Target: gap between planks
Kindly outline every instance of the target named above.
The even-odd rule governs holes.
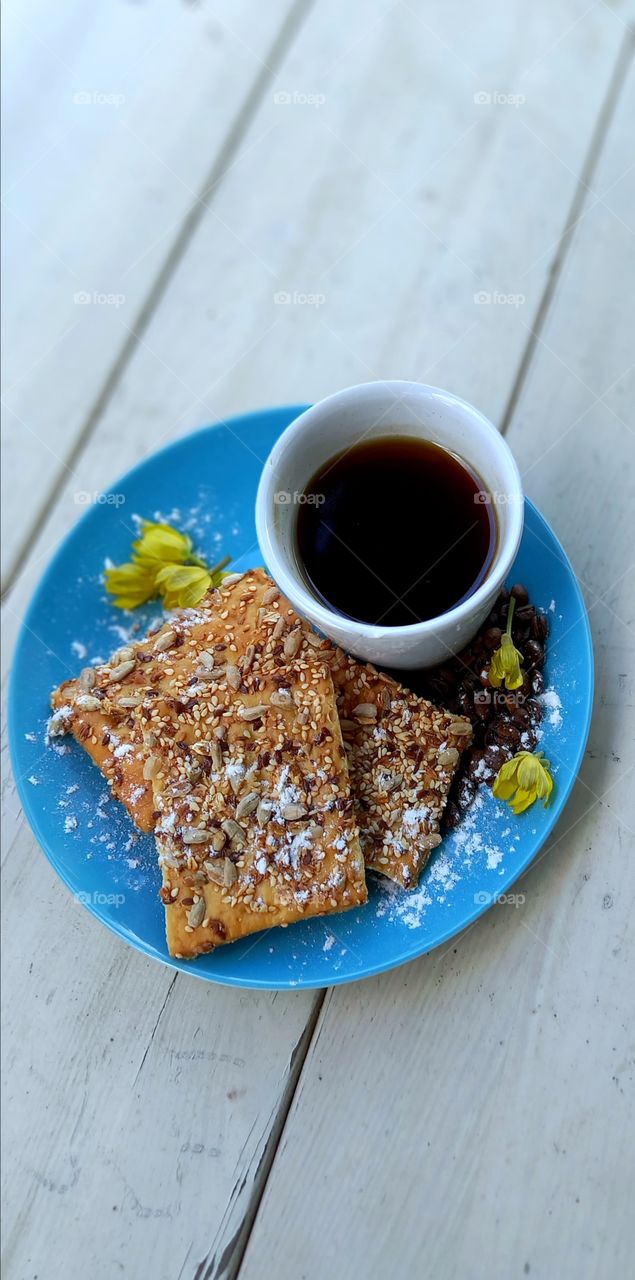
[[[534,357],[573,240],[575,229],[583,213],[588,197],[592,195],[591,184],[607,134],[623,89],[635,47],[635,33],[629,30],[625,34],[580,174],[569,212],[552,260],[536,315],[536,320],[520,358],[518,370],[501,423],[501,431],[504,435],[508,429]],[[239,1280],[243,1261],[255,1221],[284,1132],[309,1052],[317,1039],[327,1014],[333,987],[321,992],[307,1024],[313,1028],[304,1035],[297,1048],[298,1066],[290,1081],[280,1114],[267,1146],[266,1168],[254,1192],[247,1215],[235,1239],[233,1254],[227,1249],[214,1270],[197,1268],[192,1280]]]
[[[275,78],[287,54],[316,0],[294,0],[244,101],[228,131],[225,140],[190,209],[144,301],[118,356],[106,376],[83,426],[65,460],[65,470],[55,481],[51,489],[31,518],[6,573],[2,593],[3,600],[9,596],[36,529],[41,525],[59,497],[65,481],[65,473],[72,469],[91,438],[150,323],[153,315],[184,255],[208,206],[208,200],[215,194],[261,105],[269,85]]]
[[[274,1120],[254,1178],[253,1190],[247,1211],[238,1229],[219,1255],[214,1243],[206,1255],[197,1265],[192,1280],[236,1280],[247,1248],[255,1220],[271,1171],[297,1090],[304,1065],[322,1022],[321,1015],[327,995],[332,992],[332,987],[319,990],[301,1036],[291,1053],[288,1082]],[[187,1256],[179,1274],[179,1280],[188,1260]]]

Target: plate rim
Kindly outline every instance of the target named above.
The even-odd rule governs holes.
[[[365,967],[363,973],[334,973],[325,981],[298,977],[283,983],[209,972],[196,965],[158,952],[155,947],[117,921],[103,915],[94,902],[82,902],[82,906],[112,933],[149,958],[199,980],[242,989],[276,991],[320,990],[365,980],[400,967],[434,951],[469,928],[496,903],[494,897],[490,902],[474,904],[474,909],[459,927],[450,926],[437,937],[432,947],[413,949]],[[71,895],[74,890],[59,863],[50,841],[41,828],[38,810],[33,811],[25,779],[17,769],[17,732],[16,721],[19,695],[16,673],[22,647],[31,628],[29,624],[36,612],[48,578],[65,554],[69,541],[94,520],[100,519],[99,504],[93,504],[67,531],[44,568],[22,617],[11,660],[7,705],[7,724],[10,762],[17,793],[26,819],[42,853]],[[575,757],[567,781],[559,782],[560,804],[548,816],[538,845],[520,864],[505,885],[508,890],[527,871],[543,848],[565,809],[579,773],[589,735],[593,715],[595,684],[594,654],[588,612],[573,565],[559,538],[537,506],[525,495],[525,503],[557,549],[578,603],[583,630],[584,657],[588,681],[588,694],[583,730],[579,735]],[[106,495],[117,492],[117,486],[134,479],[148,464],[177,451],[194,437],[216,431],[226,425],[287,415],[291,421],[308,407],[301,403],[269,406],[225,417],[217,422],[201,426],[145,456],[99,493]]]

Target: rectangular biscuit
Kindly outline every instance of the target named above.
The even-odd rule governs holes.
[[[360,663],[338,650],[330,663],[335,686],[339,716],[346,747],[355,809],[366,866],[398,882],[405,888],[414,889],[431,851],[441,843],[440,822],[461,753],[471,743],[471,722],[441,710],[403,687],[390,677]]]
[[[143,831],[155,830],[162,873],[170,953],[187,958],[260,929],[355,906],[366,900],[366,885],[333,686],[328,667],[311,644],[293,611],[264,573],[256,569],[210,594],[196,609],[182,611],[151,636],[121,649],[108,663],[88,670],[54,691],[51,732],[72,732],[98,765],[114,791]]]
[[[143,703],[133,714],[149,752],[146,770],[152,779],[157,820],[155,831],[162,873],[169,950],[174,956],[191,957],[259,930],[354,907],[367,900],[366,882],[333,686],[328,667],[309,644],[297,652],[298,617],[261,571],[252,571],[219,593],[216,619],[192,626]]]

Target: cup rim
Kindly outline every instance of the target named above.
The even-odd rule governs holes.
[[[516,556],[522,536],[524,517],[524,494],[518,465],[507,442],[491,421],[474,405],[444,388],[408,380],[379,380],[352,385],[321,399],[298,415],[278,437],[265,462],[258,486],[255,511],[257,537],[268,567],[276,583],[295,606],[327,634],[329,629],[345,627],[351,635],[376,639],[386,638],[403,639],[437,635],[440,627],[458,626],[502,586]],[[373,389],[388,391],[422,393],[431,399],[441,399],[465,410],[484,427],[510,473],[510,492],[514,493],[508,532],[489,573],[472,594],[449,610],[424,621],[394,626],[385,626],[364,622],[328,608],[307,588],[299,575],[290,571],[287,557],[278,551],[279,541],[269,512],[273,506],[272,482],[281,483],[276,477],[277,465],[298,430],[307,430],[323,409],[345,399],[354,399],[356,393]]]

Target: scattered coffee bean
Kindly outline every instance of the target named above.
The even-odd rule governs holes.
[[[529,665],[533,667],[542,668],[545,660],[544,647],[534,640],[528,640],[525,646],[525,658]]]

